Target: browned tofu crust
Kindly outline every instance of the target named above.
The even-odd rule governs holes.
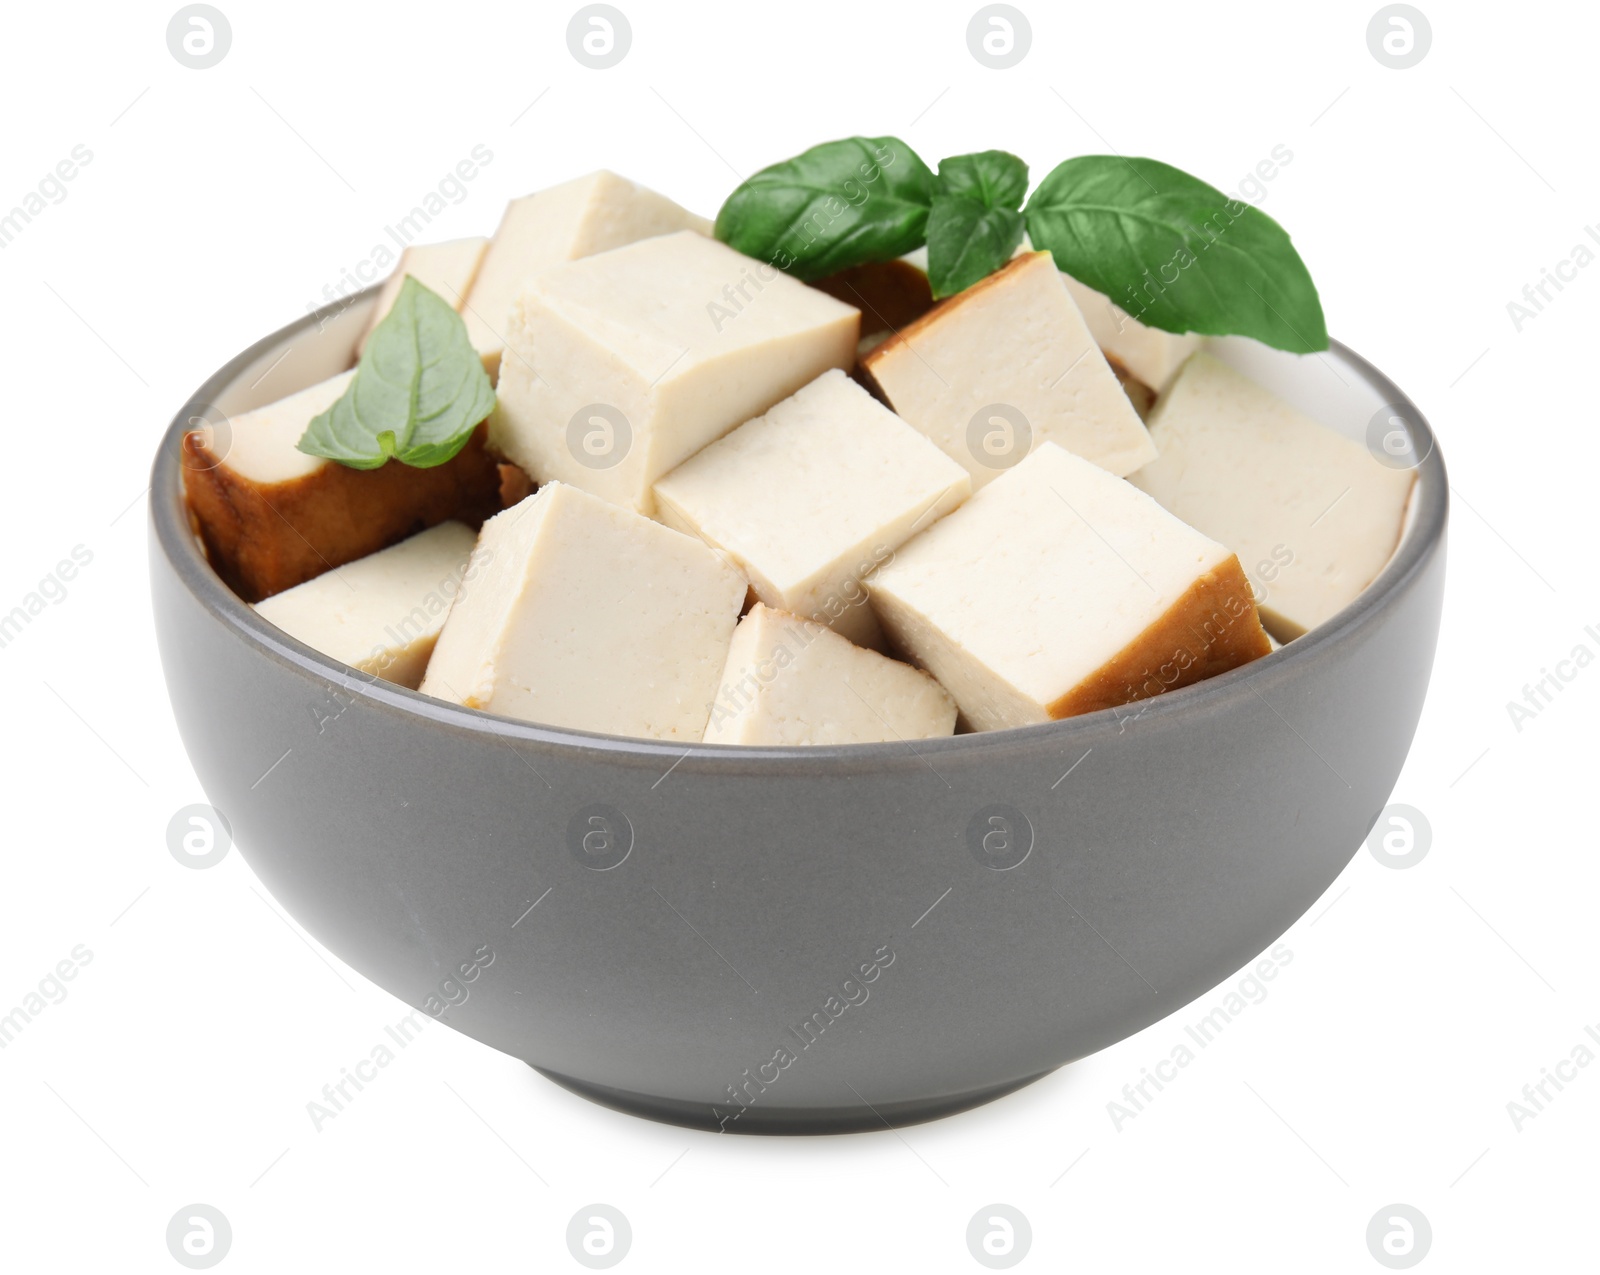
[[[1111,370],[1142,421],[1146,421],[1157,397],[1156,392],[1149,386],[1137,378],[1112,354],[1102,349],[1103,354]]]
[[[184,481],[191,512],[213,568],[245,601],[254,603],[449,519],[459,519],[475,526],[500,509],[501,476],[496,459],[486,449],[487,425],[481,423],[464,449],[448,463],[423,470],[391,461],[375,470],[357,470],[332,462],[307,477],[266,485],[242,477],[209,450],[203,431],[188,433],[183,442]]]
[[[1269,653],[1272,644],[1260,623],[1251,586],[1235,555],[1198,579],[1139,639],[1047,708],[1051,718],[1059,719],[1146,699],[1221,674]]]
[[[911,323],[933,308],[934,303],[929,282],[924,272],[906,261],[896,260],[868,263],[841,271],[817,281],[810,285],[861,311],[860,336],[864,337],[887,331],[896,331]]]
[[[499,497],[501,508],[508,508],[531,496],[537,487],[528,475],[517,465],[507,462],[502,462],[498,465],[499,481]]]

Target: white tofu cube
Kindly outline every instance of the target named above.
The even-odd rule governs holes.
[[[702,737],[747,586],[738,572],[700,542],[564,484],[553,484],[484,523],[475,568],[443,628],[420,690],[427,694],[490,712],[559,727],[631,736],[692,741]]]
[[[712,743],[779,746],[866,743],[948,736],[953,732],[957,711],[955,702],[930,675],[908,665],[856,646],[823,625],[757,603],[736,628],[704,740]]]
[[[1157,394],[1163,391],[1184,361],[1204,344],[1205,336],[1194,333],[1176,334],[1146,326],[1130,315],[1106,295],[1063,273],[1063,280],[1102,351],[1134,378]]]
[[[729,556],[748,578],[755,595],[769,606],[823,623],[862,646],[882,645],[880,633],[860,580],[890,557],[903,542],[960,504],[971,493],[968,473],[839,370],[831,370],[767,411],[706,448],[654,484],[658,517],[668,525],[697,536]]]
[[[1268,652],[1245,576],[1232,552],[1182,523],[1133,486],[1053,444],[1045,443],[1019,465],[907,545],[868,581],[874,606],[889,635],[954,696],[967,723],[980,731],[1043,722],[1143,699],[1231,669]]]
[[[1005,267],[946,301],[869,352],[861,362],[896,412],[969,470],[975,489],[991,482],[1044,442],[1053,442],[1121,477],[1145,464],[1157,454],[1146,430],[1108,365],[1048,252],[1020,254]]]
[[[1280,640],[1288,640],[1327,620],[1353,600],[1379,574],[1398,542],[1415,471],[1384,466],[1362,445],[1310,419],[1226,364],[1203,352],[1191,357],[1152,413],[1149,424],[1161,455],[1131,480],[1185,522],[1233,547],[1252,581],[1264,622]]]
[[[405,278],[410,276],[458,310],[462,309],[490,240],[480,236],[433,244],[411,246],[405,250],[374,305],[366,332],[362,336],[358,349],[364,348],[371,332],[388,314],[398,296]]]
[[[599,171],[509,203],[462,310],[475,348],[497,362],[505,345],[511,307],[523,285],[537,272],[552,265],[606,251],[642,239],[688,229],[709,236],[712,224],[653,191],[607,171]]]
[[[490,423],[490,441],[538,482],[563,481],[646,514],[654,512],[653,482],[735,426],[765,411],[826,370],[853,366],[860,312],[712,239],[682,231],[550,268],[529,281],[512,312],[510,351],[502,364],[498,408]]]
[[[469,562],[478,535],[463,523],[450,521],[263,600],[254,609],[278,628],[316,650],[360,670],[412,689],[418,686],[450,607],[470,571]]]

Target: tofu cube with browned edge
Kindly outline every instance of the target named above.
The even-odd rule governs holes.
[[[387,316],[399,294],[405,278],[411,276],[460,312],[490,241],[486,237],[479,236],[433,244],[415,245],[404,250],[394,271],[385,283],[373,307],[366,331],[362,337],[357,350],[364,348],[372,330]]]
[[[487,425],[480,425],[461,452],[444,464],[423,470],[392,460],[376,469],[359,470],[298,451],[297,444],[313,418],[332,406],[346,392],[355,373],[351,370],[276,402],[225,420],[196,417],[197,428],[184,437],[181,456],[186,495],[197,528],[213,568],[246,602],[257,602],[450,518],[476,525],[499,509],[499,469],[485,449]]]
[[[916,740],[951,735],[957,715],[956,703],[931,675],[881,654],[858,647],[823,625],[757,603],[735,629],[718,694],[712,706],[704,740],[711,743],[781,746],[845,744]]]
[[[810,285],[861,311],[861,332],[858,344],[858,358],[894,333],[928,312],[935,305],[925,269],[904,258],[897,258],[889,261],[863,263],[817,280]]]
[[[539,483],[560,480],[645,514],[654,513],[653,482],[734,427],[761,414],[830,368],[849,368],[854,360],[860,312],[714,240],[684,232],[645,240],[548,269],[528,282],[513,310],[508,353],[501,366],[498,408],[490,420],[491,442]]]
[[[883,640],[860,580],[886,560],[903,542],[959,505],[971,492],[967,472],[840,371],[832,370],[695,455],[654,484],[658,518],[668,525],[694,535],[723,552],[744,572],[756,597],[770,606],[822,623],[862,646],[880,646]]]
[[[1151,415],[1150,427],[1161,456],[1131,480],[1185,522],[1235,548],[1253,584],[1264,623],[1281,640],[1291,640],[1343,610],[1377,575],[1398,545],[1415,469],[1385,465],[1360,444],[1306,416],[1221,360],[1202,351],[1189,359]]]
[[[1156,451],[1144,426],[1113,373],[1048,252],[1022,253],[1000,270],[945,301],[866,354],[861,364],[894,410],[968,470],[976,489],[992,482],[1041,444],[1051,441],[1121,477],[1154,459]]]
[[[607,171],[600,171],[512,201],[506,209],[462,309],[474,347],[486,355],[493,375],[505,345],[511,307],[525,282],[545,267],[613,249],[638,240],[684,230],[710,236],[712,224],[656,192]]]
[[[484,523],[471,580],[465,581],[437,642],[420,690],[426,694],[501,715],[553,726],[620,735],[686,741],[701,740],[745,595],[745,580],[721,556],[698,541],[566,484],[555,483]]]
[[[418,688],[441,627],[468,571],[478,533],[461,522],[447,521],[392,546],[265,599],[256,606],[257,612],[293,638],[358,670],[412,689]]]
[[[1246,578],[1233,552],[1183,523],[1129,483],[1049,442],[1005,475],[978,492],[965,505],[910,542],[868,581],[874,606],[890,637],[953,695],[968,726],[983,731],[1044,722],[1142,700],[1235,668],[1269,652]]]

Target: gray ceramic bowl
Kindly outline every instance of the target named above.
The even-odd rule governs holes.
[[[454,707],[361,675],[283,635],[229,592],[198,550],[183,509],[178,441],[199,404],[237,413],[346,367],[371,294],[339,314],[307,317],[241,355],[204,384],[161,441],[152,476],[151,584],[160,649],[178,726],[201,782],[255,873],[311,935],[386,990],[599,1103],[696,1128],[769,1133],[834,1132],[900,1125],[981,1104],[1146,1027],[1250,964],[1320,896],[1349,860],[1387,800],[1413,737],[1433,661],[1444,579],[1448,484],[1440,455],[1428,445],[1403,542],[1378,581],[1334,620],[1249,667],[1150,702],[1132,718],[1107,712],[1025,729],[907,744],[781,749],[674,745],[551,729]],[[1222,355],[1334,426],[1360,437],[1383,404],[1421,421],[1395,385],[1344,347],[1304,361],[1225,341]]]

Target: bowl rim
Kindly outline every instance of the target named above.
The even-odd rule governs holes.
[[[1355,637],[1397,598],[1442,547],[1448,521],[1449,483],[1437,436],[1411,398],[1375,366],[1340,341],[1330,340],[1330,350],[1389,406],[1405,409],[1404,420],[1419,424],[1429,451],[1417,468],[1405,529],[1396,550],[1375,579],[1346,607],[1304,635],[1261,658],[1199,683],[1141,701],[1135,714],[1113,707],[1046,723],[910,741],[820,745],[747,745],[635,738],[539,724],[450,703],[361,672],[296,640],[262,617],[227,586],[211,566],[191,526],[182,488],[181,442],[198,410],[212,403],[263,355],[377,294],[380,284],[318,309],[258,340],[210,375],[177,412],[158,444],[150,473],[149,532],[183,587],[208,612],[261,654],[289,666],[324,687],[339,687],[378,707],[421,722],[497,741],[600,754],[654,765],[667,758],[727,769],[807,762],[811,769],[860,768],[864,765],[980,753],[1026,745],[1048,746],[1090,740],[1131,717],[1151,723],[1201,715],[1294,682],[1318,655]]]

